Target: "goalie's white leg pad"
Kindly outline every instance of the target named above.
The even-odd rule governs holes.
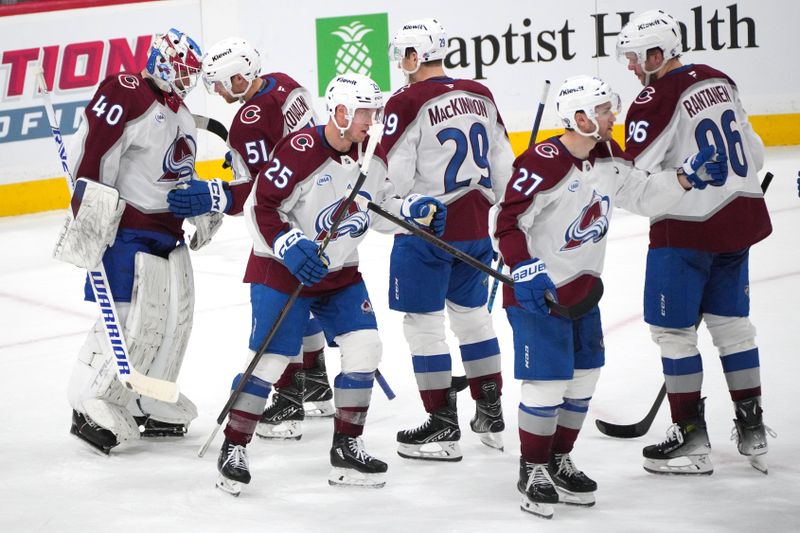
[[[118,377],[116,369],[116,359],[110,348],[106,337],[102,317],[93,326],[78,354],[67,388],[68,397],[71,407],[79,412],[86,414],[82,405],[85,400],[94,399],[103,399],[120,406],[126,406],[135,394],[122,384]],[[116,308],[122,321],[130,309],[130,303],[119,303]]]
[[[119,197],[119,192],[114,188],[86,178],[79,178],[76,183],[71,202],[71,207],[57,241],[53,254],[54,258],[84,268],[91,269],[99,264],[107,247],[114,242],[119,222],[126,205]]]
[[[120,443],[131,440],[135,440],[139,438],[139,429],[138,425],[126,408],[103,399],[97,398],[92,398],[84,400],[78,410],[83,413],[98,425],[114,433]]]
[[[198,415],[197,408],[194,403],[184,395],[180,394],[177,402],[173,403],[166,402],[143,396],[136,395],[128,404],[128,411],[136,416],[145,416],[163,422],[171,424],[182,424],[187,430],[190,424]]]
[[[352,468],[343,468],[333,467],[329,473],[328,481],[330,486],[343,486],[373,488],[381,488],[385,486],[386,482],[385,473],[374,473],[372,474],[360,472]]]
[[[169,276],[169,292],[168,307],[163,339],[148,374],[154,377],[176,382],[179,374],[193,325],[194,289],[191,261],[187,246],[180,246],[171,252],[168,258]]]
[[[126,339],[132,364],[142,374],[149,374],[157,354],[164,340],[169,310],[169,261],[154,255],[138,252],[135,259],[135,274],[131,305],[131,309],[126,322]]]

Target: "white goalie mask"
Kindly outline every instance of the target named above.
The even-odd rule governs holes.
[[[337,76],[328,84],[325,93],[327,111],[342,136],[351,125],[357,109],[375,109],[373,123],[383,122],[383,115],[384,99],[380,88],[373,80],[366,76],[353,73],[349,73]],[[335,116],[338,105],[345,106],[347,123],[344,127],[337,124]]]
[[[406,22],[395,34],[389,46],[389,57],[390,61],[402,62],[408,48],[413,48],[418,56],[418,61],[413,71],[402,70],[408,75],[416,72],[422,63],[444,59],[447,51],[447,36],[444,28],[436,19],[428,18]]]
[[[672,58],[678,57],[682,52],[681,30],[679,24],[673,17],[661,10],[649,10],[633,17],[622,29],[617,38],[616,50],[617,60],[627,65],[633,61],[637,64],[642,66],[644,73],[648,76],[658,71],[664,63],[651,71],[644,70],[644,65],[647,58],[647,51],[653,48],[661,48],[665,62]]]
[[[231,37],[218,42],[208,49],[202,60],[202,77],[208,91],[213,94],[215,83],[220,83],[231,96],[241,98],[249,91],[253,81],[260,76],[261,60],[259,52],[243,39],[235,37]],[[231,77],[237,74],[241,75],[249,83],[243,91],[235,92],[232,87]]]
[[[619,113],[621,105],[619,95],[613,92],[609,84],[597,77],[583,75],[567,78],[559,89],[556,99],[556,110],[565,128],[576,131],[582,135],[592,137],[596,140],[600,141],[597,107],[610,102],[611,106],[609,111],[615,115]],[[594,131],[587,133],[580,130],[576,123],[575,116],[579,112],[583,112],[586,116],[595,126]]]

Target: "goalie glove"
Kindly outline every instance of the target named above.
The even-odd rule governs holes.
[[[71,201],[71,210],[59,235],[53,254],[54,258],[90,270],[99,264],[107,247],[114,242],[121,217],[126,206],[125,201],[120,199],[118,191],[114,188],[86,178],[77,178]]]

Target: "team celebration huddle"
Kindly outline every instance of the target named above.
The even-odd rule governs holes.
[[[392,481],[386,460],[374,456],[363,436],[375,385],[393,395],[379,369],[383,350],[379,326],[359,264],[359,247],[370,228],[394,236],[387,268],[389,309],[403,313],[403,329],[423,409],[418,426],[397,428],[397,454],[407,462],[462,460],[457,394],[463,390],[474,400],[468,435],[503,453],[503,432],[517,428],[520,443],[518,472],[498,473],[517,483],[522,511],[551,519],[557,504],[595,506],[598,483],[571,458],[606,359],[599,305],[608,234],[615,206],[650,219],[643,317],[659,350],[672,422],[663,441],[643,448],[643,469],[654,474],[708,475],[714,471],[701,391],[703,366],[698,343],[699,325],[705,324],[719,355],[732,402],[734,446],[757,470],[766,474],[769,428],[762,419],[759,354],[749,313],[749,248],[772,231],[758,176],[764,161],[764,145],[749,123],[735,82],[722,71],[684,59],[679,23],[665,11],[653,10],[633,15],[617,36],[616,56],[641,90],[626,112],[624,150],[611,136],[623,103],[608,82],[578,73],[554,87],[554,104],[564,132],[536,143],[536,132],[549,85],[545,85],[529,148],[516,158],[490,88],[474,80],[450,78],[443,68],[449,40],[444,26],[434,18],[407,21],[387,42],[389,57],[403,73],[407,84],[389,97],[366,75],[343,72],[330,80],[324,94],[327,116],[315,116],[312,93],[285,72],[264,73],[260,52],[240,37],[230,37],[205,48],[175,27],[152,41],[144,70],[106,77],[88,104],[72,145],[70,172],[76,178],[69,218],[60,234],[55,257],[88,270],[84,298],[98,303],[101,314],[80,350],[68,386],[73,436],[105,455],[141,437],[182,437],[198,414],[196,406],[175,387],[193,326],[194,286],[190,252],[208,244],[226,216],[243,215],[253,244],[243,279],[250,291],[251,329],[240,372],[231,381],[230,396],[199,453],[218,447],[216,488],[235,497],[249,484],[269,481],[251,477],[249,447],[253,437],[297,442],[309,417],[333,419],[328,483],[338,486],[379,488]],[[233,181],[199,179],[195,170],[197,127],[213,129],[189,111],[183,99],[199,84],[239,109],[228,128],[215,128],[227,141]],[[515,417],[503,411],[501,357],[511,358],[521,397]],[[492,321],[507,319],[513,333],[513,353],[502,353]],[[446,319],[457,343],[466,376],[454,376]],[[325,346],[340,349],[340,373],[328,376]],[[498,283],[502,283],[502,313],[490,314]]]

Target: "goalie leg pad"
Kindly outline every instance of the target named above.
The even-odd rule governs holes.
[[[131,309],[126,322],[126,337],[131,363],[142,373],[149,374],[160,348],[164,342],[169,311],[169,261],[151,254],[137,252],[135,259],[135,275],[133,292],[131,302]]]
[[[119,196],[119,192],[114,188],[86,178],[78,178],[71,201],[71,210],[59,235],[53,254],[54,258],[84,268],[91,269],[99,264],[107,247],[113,243],[117,232],[117,228],[126,204]]]

